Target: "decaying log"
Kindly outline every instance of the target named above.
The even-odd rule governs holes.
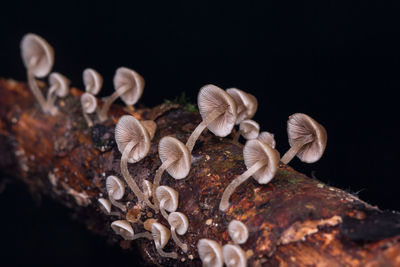
[[[203,134],[193,150],[193,163],[189,176],[182,180],[174,180],[166,172],[161,182],[176,189],[179,193],[179,210],[187,215],[190,222],[188,233],[180,238],[189,245],[188,254],[183,253],[170,241],[165,250],[179,253],[179,260],[162,258],[158,255],[153,243],[146,239],[125,242],[111,230],[110,223],[114,220],[126,217],[123,213],[108,216],[100,210],[97,200],[100,196],[106,196],[105,179],[107,175],[115,175],[122,178],[119,165],[121,155],[114,142],[114,126],[120,115],[129,113],[120,106],[113,106],[111,112],[113,119],[88,129],[82,115],[79,98],[82,92],[73,88],[71,97],[58,101],[61,112],[54,117],[43,114],[25,84],[9,80],[0,79],[0,170],[6,175],[20,179],[34,192],[48,195],[73,210],[89,230],[102,235],[126,249],[137,249],[149,264],[201,266],[196,247],[199,238],[211,238],[223,245],[230,242],[227,230],[228,222],[235,218],[245,223],[250,231],[249,240],[241,246],[247,253],[249,266],[400,266],[400,214],[384,212],[339,189],[328,186],[317,180],[309,178],[282,164],[275,178],[267,185],[259,185],[253,179],[240,187],[231,198],[231,205],[226,214],[218,210],[218,205],[224,189],[233,178],[245,171],[242,153],[242,146],[231,142],[229,138],[218,138],[208,133]],[[140,186],[143,179],[152,180],[160,162],[157,151],[157,144],[161,137],[171,135],[184,142],[201,119],[198,113],[187,111],[175,104],[164,104],[152,109],[142,108],[131,114],[140,119],[154,119],[158,127],[149,155],[137,164],[129,164],[129,170]],[[140,211],[141,222],[152,216],[167,226],[162,216],[147,208]],[[136,199],[130,191],[122,201],[129,202],[130,216],[135,212]],[[133,224],[135,232],[143,232],[143,225],[139,222]]]

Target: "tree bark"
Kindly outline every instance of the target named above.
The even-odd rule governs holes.
[[[232,137],[218,138],[209,133],[203,133],[193,150],[192,168],[188,177],[182,180],[174,180],[165,172],[161,183],[172,187],[179,192],[179,211],[187,215],[190,224],[188,232],[179,238],[188,245],[188,252],[184,253],[170,240],[164,251],[179,253],[178,261],[160,257],[151,241],[144,239],[125,241],[111,230],[110,223],[115,220],[135,217],[138,211],[142,222],[153,217],[166,226],[169,226],[160,213],[156,214],[147,207],[139,211],[134,195],[128,190],[121,202],[128,202],[128,215],[122,214],[118,209],[113,209],[113,215],[107,215],[100,210],[97,198],[106,196],[105,179],[109,174],[122,178],[119,165],[121,155],[114,142],[114,127],[120,115],[129,113],[139,119],[152,119],[158,124],[149,155],[137,164],[129,164],[129,170],[139,186],[144,179],[152,181],[156,171],[161,163],[158,157],[158,141],[164,136],[174,136],[184,143],[201,119],[198,113],[187,111],[178,105],[164,104],[151,109],[140,108],[133,112],[114,105],[109,112],[112,118],[89,129],[82,115],[79,98],[82,92],[72,88],[70,96],[57,102],[61,112],[55,117],[43,114],[26,84],[0,78],[0,170],[9,177],[22,180],[32,192],[48,195],[73,210],[89,230],[102,235],[125,249],[137,249],[147,263],[162,265],[186,265],[201,266],[196,246],[199,239],[208,238],[218,241],[221,245],[231,243],[226,227],[232,219],[240,220],[249,228],[249,240],[241,246],[248,254],[248,266],[400,266],[400,214],[382,211],[337,188],[331,187],[295,171],[289,166],[280,164],[276,177],[267,185],[259,185],[252,179],[243,185],[232,195],[230,208],[226,212],[220,212],[218,208],[222,193],[230,181],[245,171],[242,153],[243,146],[231,141]],[[136,233],[144,231],[141,221],[132,224]]]

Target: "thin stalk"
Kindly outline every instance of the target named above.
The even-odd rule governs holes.
[[[93,122],[92,120],[87,113],[83,110],[83,115],[88,125],[88,127],[92,127],[93,126]]]
[[[132,240],[138,239],[141,238],[146,238],[150,240],[152,240],[153,239],[151,233],[149,232],[143,232],[141,233],[135,234]]]
[[[107,98],[102,107],[98,115],[99,117],[100,122],[104,122],[108,117],[107,115],[110,107],[113,102],[119,97],[127,91],[129,90],[129,86],[123,86],[119,88],[111,95],[111,96]]]
[[[303,146],[311,142],[312,140],[312,138],[303,138],[295,143],[284,155],[281,159],[281,162],[287,165],[296,155]]]
[[[233,139],[233,142],[238,143],[240,137],[242,133],[242,131],[240,130],[238,130],[235,135]]]
[[[47,108],[50,109],[53,107],[55,107],[54,102],[55,104],[56,97],[56,93],[57,87],[55,86],[53,86],[49,88],[47,93],[47,97],[46,104]]]
[[[111,203],[111,204],[120,209],[124,212],[126,211],[126,206],[118,202],[114,199],[112,195],[113,193],[114,192],[110,192],[109,195],[109,199]]]
[[[164,206],[166,199],[162,199],[160,203],[160,207],[159,205],[161,213],[166,220],[168,220],[168,215],[166,211],[165,210]]]
[[[178,237],[176,234],[175,229],[174,227],[171,227],[171,232],[172,238],[178,247],[179,247],[186,253],[188,249],[188,248],[187,244],[183,243]]]
[[[39,103],[43,112],[46,113],[48,113],[46,102],[42,93],[36,82],[35,78],[32,72],[28,69],[27,75],[29,87],[30,87],[32,92],[36,99]]]
[[[167,169],[177,160],[173,158],[170,158],[162,163],[162,164],[158,169],[156,172],[153,182],[153,189],[152,193],[155,207],[159,207],[159,200],[158,200],[155,192],[156,192],[157,187],[159,187],[161,179],[162,176],[166,169]]]
[[[160,248],[156,246],[157,251],[162,257],[166,257],[170,258],[177,259],[178,256],[177,253],[173,252],[166,252],[164,251]]]

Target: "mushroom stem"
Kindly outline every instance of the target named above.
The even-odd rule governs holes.
[[[296,155],[303,146],[313,141],[313,139],[311,135],[310,134],[309,138],[303,138],[295,142],[293,146],[287,151],[281,159],[281,162],[285,164],[288,164]]]
[[[220,211],[226,211],[229,207],[229,199],[232,194],[236,189],[236,188],[244,182],[249,178],[267,163],[264,161],[259,161],[248,169],[242,174],[235,179],[228,185],[223,193],[219,207]]]
[[[240,130],[238,130],[235,135],[233,139],[233,142],[238,143],[240,137],[242,133],[242,131]]]
[[[43,112],[46,113],[48,113],[47,104],[46,106],[46,101],[40,89],[37,84],[34,76],[32,72],[28,69],[27,75],[29,86],[30,87],[32,92],[36,99],[39,103]]]
[[[110,192],[109,195],[109,199],[112,205],[113,205],[120,209],[124,212],[126,211],[126,206],[118,202],[114,199],[112,195],[113,193],[114,192]]]
[[[153,238],[152,239],[152,234],[149,232],[144,232],[136,234],[135,234],[132,239],[133,240],[141,238],[147,238],[148,240],[152,240]]]
[[[162,250],[162,249],[157,246],[156,245],[156,249],[159,254],[163,257],[166,257],[176,259],[178,258],[178,256],[176,252],[169,252],[169,253]]]
[[[114,92],[111,96],[106,99],[98,115],[100,122],[104,122],[108,118],[107,113],[108,115],[108,111],[112,103],[119,97],[127,91],[129,90],[129,87],[127,86],[122,86]]]
[[[188,247],[187,244],[183,243],[178,237],[176,234],[175,229],[175,228],[171,226],[171,234],[172,238],[178,247],[179,247],[186,253],[188,251]]]
[[[48,89],[47,96],[46,107],[50,110],[56,108],[54,104],[56,100],[56,93],[57,87],[55,86],[53,86]]]
[[[88,125],[88,127],[92,127],[93,126],[93,122],[92,120],[87,113],[83,110],[83,115]]]
[[[164,199],[162,199],[159,206],[160,208],[161,213],[166,220],[168,220],[168,215],[164,208],[164,204],[166,200]],[[156,196],[155,198],[157,198]]]
[[[158,169],[156,172],[153,183],[153,188],[152,193],[154,201],[154,205],[157,207],[160,205],[159,200],[158,200],[155,192],[157,188],[160,184],[161,178],[166,169],[167,169],[177,160],[174,158],[170,158],[162,163],[162,164]]]
[[[197,140],[205,128],[219,116],[223,113],[222,109],[216,109],[206,117],[206,119],[201,122],[196,128],[191,135],[187,141],[186,145],[191,153],[195,144]]]

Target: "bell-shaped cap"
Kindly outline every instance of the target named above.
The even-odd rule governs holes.
[[[171,234],[168,228],[161,224],[157,222],[153,222],[151,226],[151,230],[153,238],[154,241],[157,248],[163,249],[166,245],[167,244]]]
[[[236,88],[229,88],[225,91],[234,99],[237,106],[237,117],[236,124],[241,124],[239,123],[246,119],[251,119],[255,114],[257,110],[258,106],[258,104],[257,100],[254,96]]]
[[[290,146],[293,146],[296,142],[304,140],[310,141],[306,144],[298,151],[297,156],[302,162],[311,163],[315,162],[319,160],[323,154],[326,147],[327,139],[327,134],[325,128],[313,119],[307,115],[301,113],[297,113],[290,116],[287,125],[287,129],[289,140]]]
[[[198,95],[198,103],[199,111],[204,121],[213,111],[217,110],[221,111],[221,115],[220,115],[207,126],[210,131],[215,135],[220,137],[224,137],[230,134],[235,124],[237,115],[236,110],[236,105],[234,100],[225,91],[218,87],[210,84],[202,87]]]
[[[172,188],[168,186],[158,186],[156,190],[156,196],[161,206],[163,202],[163,208],[169,212],[173,212],[177,210],[178,206],[178,192]]]
[[[27,33],[23,38],[20,45],[22,57],[25,67],[32,72],[35,77],[41,78],[47,76],[50,72],[53,66],[54,62],[54,51],[52,47],[41,37],[37,35],[32,33]]]
[[[247,256],[244,250],[240,248],[241,247],[237,245],[227,244],[222,247],[224,261],[227,267],[246,267],[247,265]]]
[[[220,244],[213,240],[207,239],[200,239],[197,245],[199,255],[201,260],[203,264],[203,266],[212,267],[222,267],[224,262],[223,260],[223,256],[222,249]]]
[[[111,227],[114,231],[116,234],[120,235],[126,240],[133,240],[134,236],[134,231],[132,227],[128,221],[124,220],[118,220],[111,223]]]
[[[162,162],[164,162],[170,159],[175,159],[176,161],[169,166],[166,170],[173,178],[177,179],[181,179],[185,178],[188,174],[190,170],[191,164],[191,155],[186,145],[174,137],[166,136],[161,139],[159,143],[159,156]]]
[[[184,214],[180,212],[173,212],[168,215],[168,221],[170,226],[176,229],[174,230],[180,235],[184,235],[187,231],[189,226],[189,222],[187,216]]]
[[[258,183],[263,184],[267,183],[274,177],[277,170],[280,159],[280,155],[278,151],[263,143],[256,139],[251,140],[247,141],[244,147],[243,152],[244,160],[245,164],[248,169],[252,167],[252,166],[260,161],[264,163],[263,167],[256,172],[252,176],[256,179]]]
[[[276,144],[274,137],[275,136],[271,133],[264,131],[265,132],[261,132],[257,138],[257,139],[265,144],[269,145],[270,147],[275,148]]]
[[[70,82],[68,78],[61,74],[56,72],[54,72],[50,74],[49,79],[49,83],[50,87],[52,87],[56,88],[55,94],[59,97],[65,97],[68,95],[69,91]]]
[[[106,182],[106,187],[108,194],[112,196],[114,200],[120,200],[124,195],[125,191],[125,187],[122,181],[118,178],[115,176],[111,175],[107,177]]]
[[[141,121],[141,123],[145,128],[148,132],[151,140],[152,139],[153,139],[155,133],[157,128],[157,124],[152,120],[145,120]]]
[[[100,204],[102,209],[108,214],[110,214],[111,210],[111,205],[110,201],[104,198],[99,198],[98,201]]]
[[[123,87],[127,87],[129,89],[125,93],[120,96],[121,100],[127,105],[132,105],[136,104],[142,95],[145,84],[145,82],[142,76],[133,70],[123,67],[118,68],[114,77],[114,85],[115,91]]]
[[[139,121],[135,117],[128,115],[123,115],[119,120],[115,128],[115,139],[119,150],[122,154],[125,148],[128,143],[132,141],[136,144],[133,148],[128,157],[128,162],[133,163],[137,162],[144,158],[148,153],[150,149],[150,137],[147,131]]]
[[[249,235],[247,226],[240,221],[236,220],[232,220],[229,224],[228,227],[228,231],[230,238],[231,236],[232,241],[236,243],[241,244],[245,243],[247,240]]]
[[[240,124],[239,128],[243,137],[248,140],[251,139],[256,139],[259,134],[260,127],[258,123],[252,120],[243,120]]]
[[[91,113],[95,112],[95,111],[97,107],[97,99],[92,94],[88,93],[83,93],[80,99],[81,101],[82,108],[85,113],[91,114]]]
[[[100,91],[102,87],[103,83],[103,79],[101,75],[95,70],[91,68],[88,68],[83,71],[83,80],[85,87],[85,91],[93,95],[97,95]]]

